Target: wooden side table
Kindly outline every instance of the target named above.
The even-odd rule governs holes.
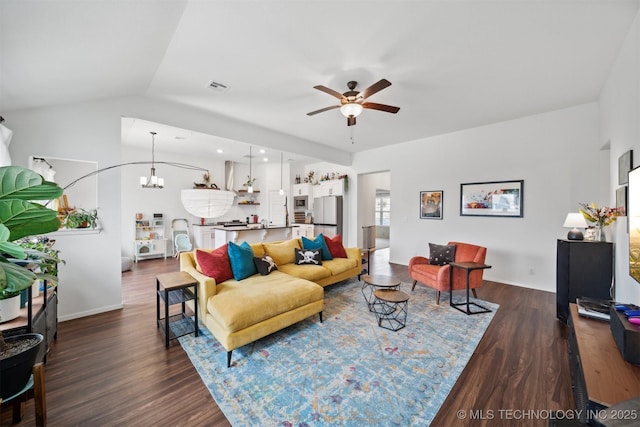
[[[375,301],[373,305],[375,314],[378,321],[378,326],[389,330],[396,331],[405,327],[407,316],[409,295],[402,291],[391,289],[380,289],[374,291]]]
[[[468,315],[471,315],[491,312],[491,310],[474,302],[470,302],[470,298],[469,294],[470,290],[470,285],[469,281],[470,273],[475,270],[489,269],[491,266],[486,264],[471,262],[450,262],[449,277],[450,284],[449,289],[450,306]],[[466,270],[466,302],[460,303],[453,303],[452,295],[453,289],[453,269],[456,268]],[[476,306],[479,310],[475,311],[471,311],[470,306]],[[459,307],[466,305],[466,311]]]
[[[161,329],[165,336],[165,347],[169,347],[170,340],[193,332],[196,338],[199,332],[198,325],[198,282],[192,276],[185,272],[172,272],[156,275],[157,289],[157,324]],[[194,319],[186,315],[186,302],[194,300]],[[181,312],[175,315],[169,316],[169,305],[181,304]],[[164,303],[164,317],[161,317],[160,308],[160,303],[161,299]]]
[[[377,275],[365,275],[362,277],[363,283],[361,290],[362,293],[370,311],[374,311],[374,304],[376,303],[376,299],[374,295],[375,288],[399,290],[402,281],[389,276]]]

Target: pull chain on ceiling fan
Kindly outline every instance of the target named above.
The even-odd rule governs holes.
[[[314,88],[337,98],[340,100],[340,104],[324,108],[307,113],[308,116],[331,110],[340,108],[341,112],[347,119],[347,126],[352,126],[356,124],[356,117],[365,109],[372,109],[395,114],[401,109],[398,107],[364,101],[369,97],[392,84],[387,79],[382,79],[361,92],[355,90],[358,83],[355,81],[350,81],[346,84],[350,90],[342,94],[324,86],[320,85],[314,86]]]

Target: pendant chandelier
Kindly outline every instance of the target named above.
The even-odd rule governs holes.
[[[144,176],[140,177],[140,185],[144,188],[162,189],[164,186],[164,179],[156,176],[155,167],[155,138],[156,132],[150,132],[152,139],[152,154],[150,175],[147,177]]]

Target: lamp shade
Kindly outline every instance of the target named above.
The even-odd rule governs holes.
[[[583,240],[584,238],[583,233],[577,228],[584,228],[588,227],[586,220],[581,213],[568,213],[563,226],[572,229],[568,232],[567,239],[570,240]]]
[[[568,213],[564,223],[563,227],[572,228],[587,228],[588,225],[584,216],[580,213]]]
[[[227,191],[211,189],[186,189],[181,191],[181,200],[184,207],[190,214],[200,218],[216,218],[222,216],[231,208],[235,195],[233,191]]]

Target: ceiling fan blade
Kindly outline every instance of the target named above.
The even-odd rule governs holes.
[[[340,105],[336,105],[334,106],[326,107],[318,110],[307,113],[308,116],[310,116],[327,111],[334,109],[340,108],[342,106]]]
[[[318,90],[319,90],[337,98],[341,100],[345,97],[340,93],[336,91],[321,85],[318,85],[313,87]]]
[[[365,99],[385,88],[391,85],[389,81],[385,79],[381,79],[381,80],[374,84],[369,87],[361,92],[361,96]]]
[[[356,125],[356,117],[352,116],[348,116],[350,117],[347,117],[347,125],[350,126]]]
[[[400,109],[401,108],[393,106],[382,104],[368,102],[366,102],[362,104],[363,108],[378,110],[390,113],[397,113]]]

